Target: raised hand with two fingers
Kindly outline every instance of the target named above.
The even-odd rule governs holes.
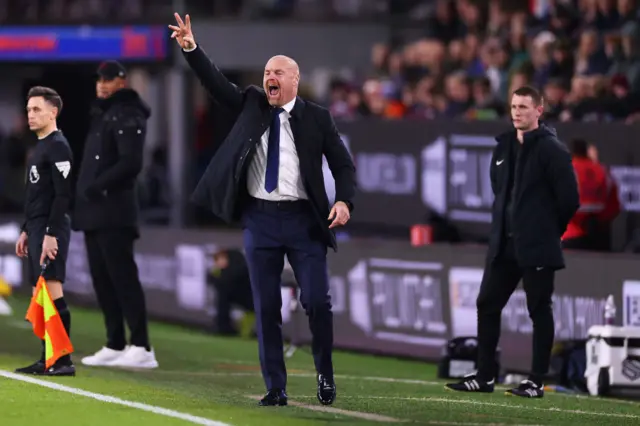
[[[185,15],[184,22],[178,13],[174,13],[177,25],[168,25],[168,28],[173,31],[171,38],[176,39],[177,43],[185,50],[193,50],[196,46],[195,39],[191,27],[191,22],[189,14]]]

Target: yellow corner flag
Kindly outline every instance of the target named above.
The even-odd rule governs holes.
[[[63,356],[73,352],[73,347],[64,327],[64,326],[47,288],[45,280],[41,275],[38,280],[35,292],[33,296],[26,315],[26,319],[32,324],[34,333],[36,336],[45,341],[45,348],[46,368],[51,367],[57,360]]]

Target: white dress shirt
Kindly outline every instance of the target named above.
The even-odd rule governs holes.
[[[282,201],[304,199],[308,199],[300,173],[299,161],[289,120],[291,111],[295,104],[295,98],[283,106],[284,111],[280,113],[280,130],[278,187],[270,193],[265,190],[266,161],[268,148],[269,129],[263,134],[248,170],[247,183],[248,192],[252,197],[272,201]],[[197,45],[190,49],[183,49],[186,53],[195,50]]]
[[[299,161],[291,127],[289,120],[291,116],[290,113],[295,103],[295,98],[283,106],[284,111],[280,113],[280,132],[278,186],[271,194],[265,190],[265,179],[269,134],[269,129],[262,135],[254,156],[248,168],[247,185],[248,192],[252,197],[272,201],[282,201],[304,199],[308,198],[302,182]]]

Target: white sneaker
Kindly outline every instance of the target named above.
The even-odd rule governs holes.
[[[126,349],[124,354],[112,360],[108,365],[114,367],[136,368],[143,369],[153,369],[158,367],[159,365],[155,357],[155,354],[153,350],[148,351],[143,347],[131,346],[127,349]]]
[[[115,350],[105,347],[104,347],[94,354],[90,356],[85,357],[81,359],[81,364],[89,366],[109,366],[111,362],[120,357],[124,355],[128,348],[119,351]]]

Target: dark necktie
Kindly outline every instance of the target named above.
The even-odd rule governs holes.
[[[273,192],[278,187],[279,156],[280,142],[280,121],[279,117],[280,113],[284,111],[282,108],[274,108],[271,113],[271,121],[268,140],[268,146],[266,166],[265,177],[265,190],[269,193]]]

